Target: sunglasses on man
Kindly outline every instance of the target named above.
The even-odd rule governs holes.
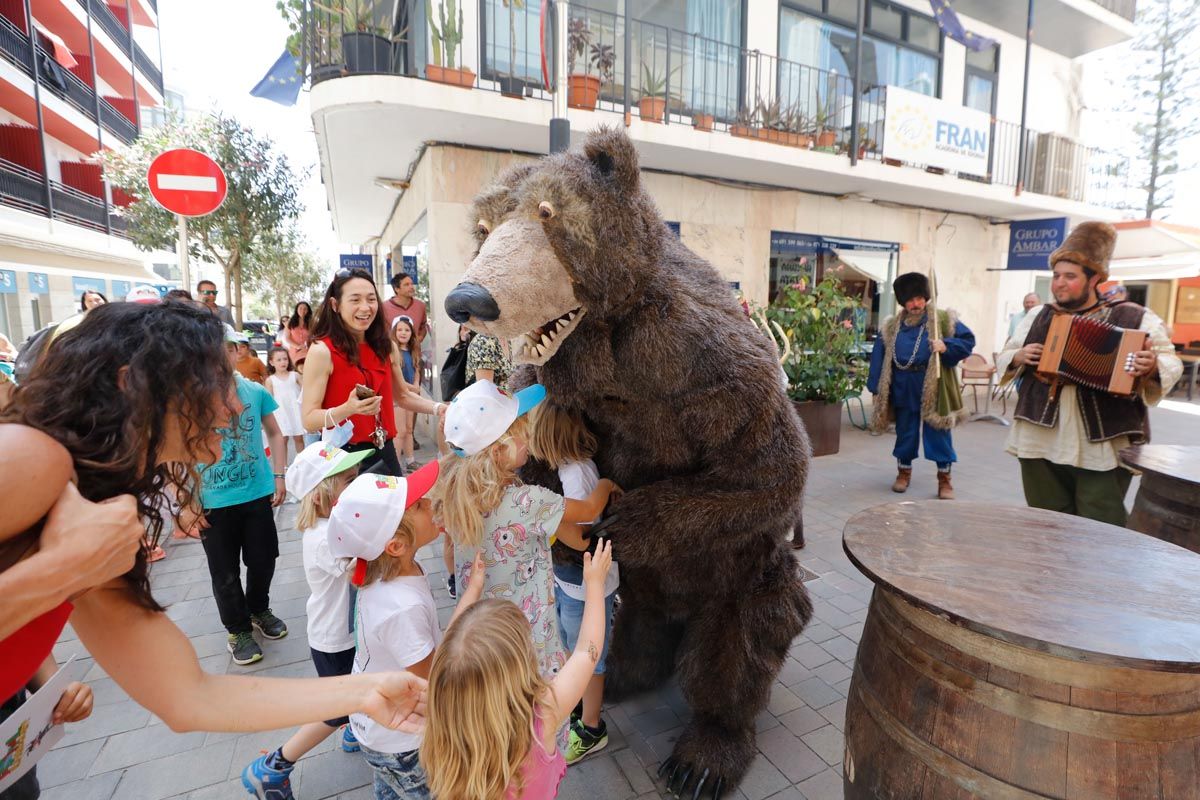
[[[215,290],[203,290],[198,293],[204,296],[217,296],[219,291]]]

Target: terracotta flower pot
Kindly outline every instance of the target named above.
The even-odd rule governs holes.
[[[695,129],[700,131],[709,132],[713,130],[714,118],[712,114],[698,113],[693,115],[692,123]]]
[[[837,139],[835,131],[821,130],[816,138],[816,147],[834,147]]]
[[[601,86],[601,81],[599,77],[583,74],[570,74],[568,78],[568,105],[573,108],[588,110],[595,110],[599,97]]]
[[[730,127],[730,134],[735,137],[741,138],[756,139],[758,138],[758,129],[743,125],[734,125]]]
[[[664,117],[666,106],[666,98],[648,97],[638,100],[639,115],[642,120],[649,122],[662,123]]]
[[[426,71],[427,78],[432,81],[468,89],[473,87],[476,77],[474,72],[466,68],[450,68],[427,64]]]

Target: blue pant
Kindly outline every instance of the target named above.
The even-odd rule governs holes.
[[[920,409],[893,407],[896,423],[896,443],[892,454],[901,465],[911,465],[918,454],[918,446],[923,436],[924,444],[924,456],[927,460],[934,461],[940,468],[947,467],[957,459],[952,442],[951,431],[936,428],[922,421]]]
[[[380,753],[361,744],[361,752],[374,772],[374,800],[429,800],[430,795],[425,776],[419,762],[419,751],[415,750],[406,753],[392,754]]]
[[[576,646],[584,612],[585,603],[569,596],[558,587],[555,588],[555,598],[560,636],[569,658]],[[594,669],[594,674],[601,675],[606,672],[606,660],[612,633],[613,605],[615,596],[614,591],[605,598],[605,628],[603,649]],[[556,577],[573,584],[582,585],[582,568],[574,565],[554,564],[554,570]]]

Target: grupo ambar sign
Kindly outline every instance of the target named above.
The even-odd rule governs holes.
[[[886,109],[883,144],[883,157],[911,163],[939,167],[949,171],[982,176],[988,173],[988,156],[991,144],[990,117],[985,113],[890,85],[886,90]]]

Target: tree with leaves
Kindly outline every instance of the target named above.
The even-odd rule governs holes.
[[[268,235],[247,263],[247,271],[254,276],[250,286],[264,303],[274,304],[275,317],[290,316],[295,304],[302,300],[309,302],[314,310],[319,306],[328,280],[328,267],[319,256],[312,252],[297,229],[291,226]]]
[[[176,242],[176,217],[151,199],[146,175],[151,161],[163,151],[180,147],[193,148],[209,155],[221,166],[227,178],[228,194],[222,206],[207,216],[189,219],[189,255],[220,265],[224,273],[225,297],[230,298],[239,327],[243,318],[242,290],[244,282],[255,280],[256,253],[273,233],[294,223],[302,210],[297,191],[303,176],[296,173],[285,156],[277,151],[272,140],[261,136],[231,117],[218,114],[194,120],[184,120],[174,115],[161,127],[147,131],[131,144],[100,154],[107,180],[136,198],[134,203],[119,212],[129,220],[129,233],[135,245],[144,250],[172,249]]]
[[[1200,0],[1139,0],[1137,18],[1138,34],[1133,45],[1133,58],[1126,62],[1134,94],[1128,109],[1134,116],[1139,153],[1145,171],[1142,188],[1146,193],[1145,218],[1149,219],[1173,202],[1173,178],[1180,169],[1178,146],[1183,142],[1200,133],[1200,119],[1195,100],[1200,83],[1200,37],[1196,34],[1200,23]]]

